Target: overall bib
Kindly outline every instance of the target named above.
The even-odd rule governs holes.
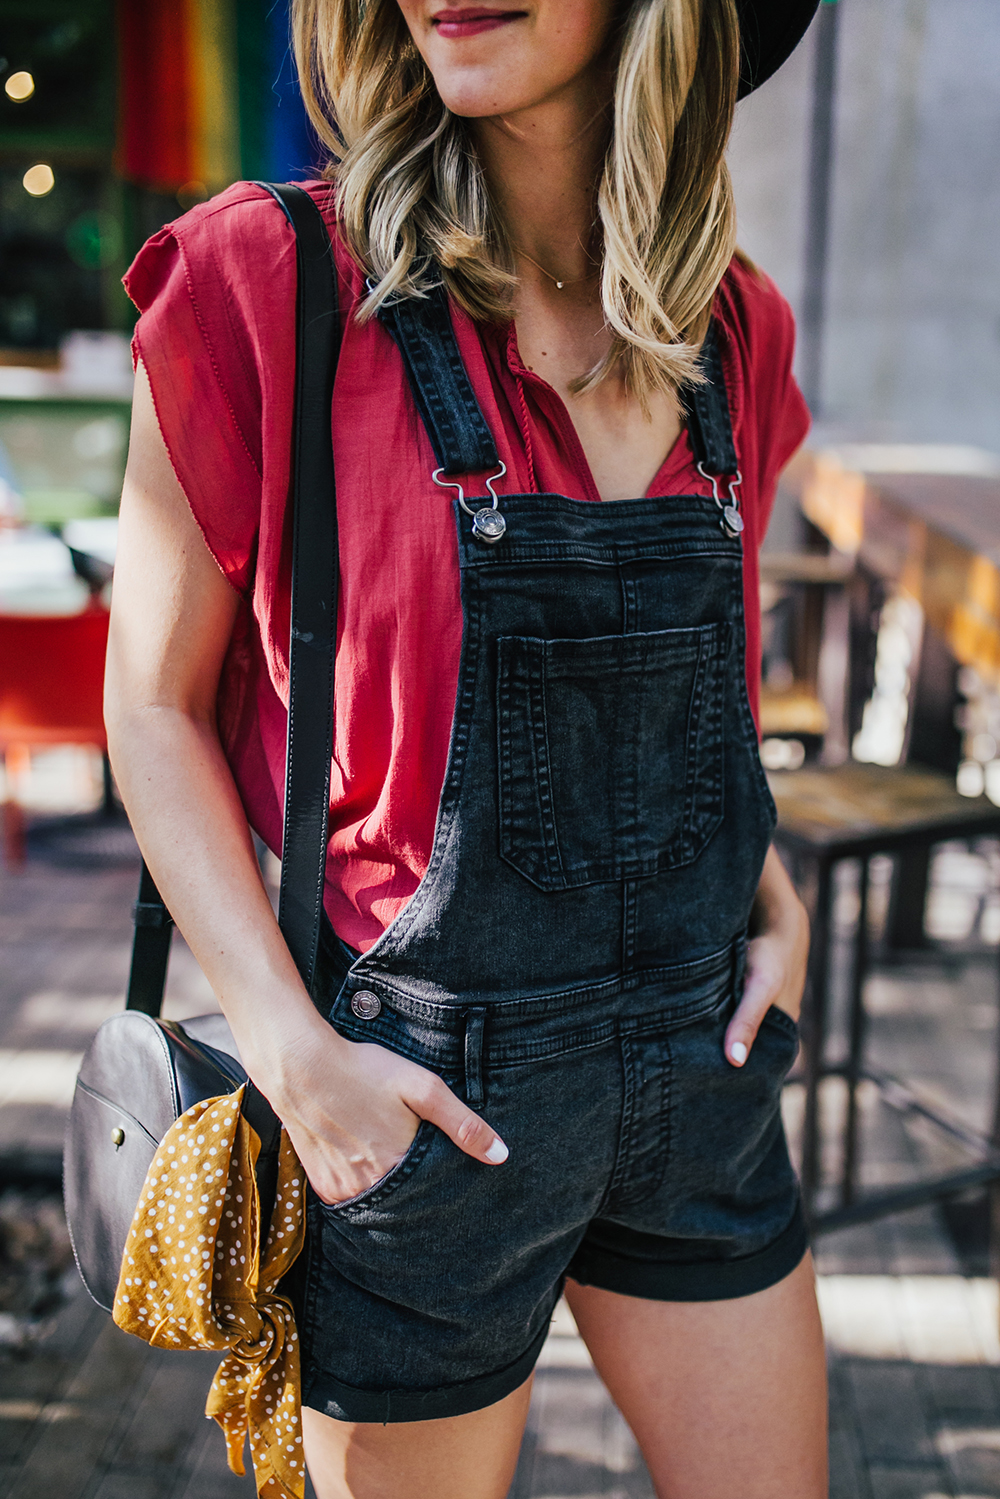
[[[742,1070],[725,1061],[721,1040],[742,986],[747,921],[775,821],[746,693],[741,528],[731,489],[727,508],[710,496],[672,496],[599,504],[539,493],[455,501],[464,631],[450,753],[429,867],[411,901],[368,952],[359,956],[325,932],[322,959],[323,1009],[342,1036],[383,1045],[434,1071],[494,1126],[511,1151],[500,1168],[475,1162],[425,1121],[401,1163],[364,1194],[333,1207],[311,1202],[309,1255],[300,1302],[304,1403],[343,1420],[386,1422],[456,1415],[495,1403],[530,1375],[565,1276],[631,1295],[676,1301],[748,1295],[785,1277],[801,1259],[807,1241],[780,1118],[780,1087],[798,1049],[795,1022],[773,1007]],[[395,306],[388,319],[445,475],[496,470],[496,450],[462,366],[443,297]],[[723,371],[713,328],[702,360],[709,382],[686,393],[692,442],[706,476],[737,476]]]

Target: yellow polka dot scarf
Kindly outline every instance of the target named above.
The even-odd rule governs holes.
[[[210,1349],[226,1352],[209,1394],[205,1414],[216,1419],[225,1434],[230,1470],[242,1476],[244,1439],[248,1434],[257,1492],[271,1499],[303,1499],[305,1470],[302,1444],[299,1346],[291,1304],[274,1290],[301,1250],[304,1238],[304,1175],[285,1131],[281,1133],[277,1194],[264,1254],[259,1254],[259,1205],[255,1175],[260,1139],[241,1114],[242,1087],[235,1093],[198,1103],[177,1119],[165,1136],[151,1164],[127,1240],[113,1312],[115,1324],[155,1346],[182,1349]]]

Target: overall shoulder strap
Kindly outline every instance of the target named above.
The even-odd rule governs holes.
[[[496,446],[471,384],[454,335],[445,289],[440,283],[424,298],[399,299],[383,306],[378,317],[399,347],[411,389],[441,469],[446,474],[475,473],[499,466]]]
[[[399,347],[414,399],[429,436],[439,465],[445,474],[479,472],[498,465],[497,450],[461,358],[453,330],[444,286],[439,284],[424,298],[399,299],[383,306],[378,316]],[[685,387],[681,396],[696,462],[715,475],[736,475],[739,466],[733,438],[731,415],[716,327],[714,318],[703,344],[699,362],[707,383]]]
[[[298,186],[259,183],[279,204],[296,234],[298,281],[296,315],[296,368],[290,490],[293,512],[293,561],[289,669],[290,673],[285,812],[278,922],[307,988],[311,989],[315,969],[325,876],[333,727],[333,687],[338,595],[338,554],[331,416],[333,384],[339,350],[339,320],[335,261],[325,223],[312,197]],[[172,920],[144,863],[141,872],[127,1006],[156,1017],[161,1012]]]
[[[735,476],[740,468],[734,442],[730,406],[719,345],[717,323],[713,317],[699,357],[699,365],[706,378],[706,383],[685,386],[681,393],[681,400],[686,413],[690,440],[696,463],[714,476]]]

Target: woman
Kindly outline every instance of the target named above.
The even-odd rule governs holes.
[[[280,848],[288,625],[287,487],[293,358],[294,246],[281,214],[261,189],[242,183],[154,236],[131,270],[139,367],[108,663],[108,721],[115,772],[154,877],[227,1014],[249,1072],[283,1119],[313,1187],[308,1261],[299,1295],[307,1456],[319,1499],[503,1499],[515,1467],[535,1361],[562,1286],[596,1365],[640,1443],[658,1494],[676,1499],[812,1498],[825,1492],[823,1348],[798,1198],[779,1121],[780,1085],[793,1057],[808,938],[805,915],[769,842],[774,822],[750,713],[760,659],[756,559],[778,470],[804,436],[807,416],[791,377],[791,316],[770,282],[733,254],[733,207],[723,158],[740,76],[735,0],[528,0],[522,5],[415,0],[300,0],[294,25],[315,126],[332,143],[334,109],[344,143],[334,182],[310,185],[336,243],[344,332],[334,402],[342,586],[323,974],[312,1002],[288,956],[260,879],[249,828]],[[447,365],[463,418],[496,455],[462,476],[433,449],[419,413],[443,406],[429,359],[411,391],[397,347],[403,324]],[[814,5],[760,5],[742,14],[761,76],[791,50]],[[498,541],[468,519],[488,482],[506,526]]]

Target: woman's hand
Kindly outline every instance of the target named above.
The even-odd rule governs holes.
[[[773,846],[768,852],[753,909],[752,928],[756,933],[748,943],[746,979],[742,998],[726,1032],[724,1047],[727,1059],[736,1067],[746,1062],[763,1018],[773,1004],[798,1021],[806,976],[809,947],[809,923],[808,916]]]
[[[489,1125],[458,1099],[437,1075],[377,1044],[349,1042],[317,1017],[267,1047],[268,1060],[264,1067],[250,1066],[251,1074],[282,1120],[313,1189],[326,1205],[335,1205],[366,1191],[401,1161],[414,1140],[421,1118],[436,1124],[463,1152],[490,1165],[500,1165],[508,1156],[507,1148]]]

